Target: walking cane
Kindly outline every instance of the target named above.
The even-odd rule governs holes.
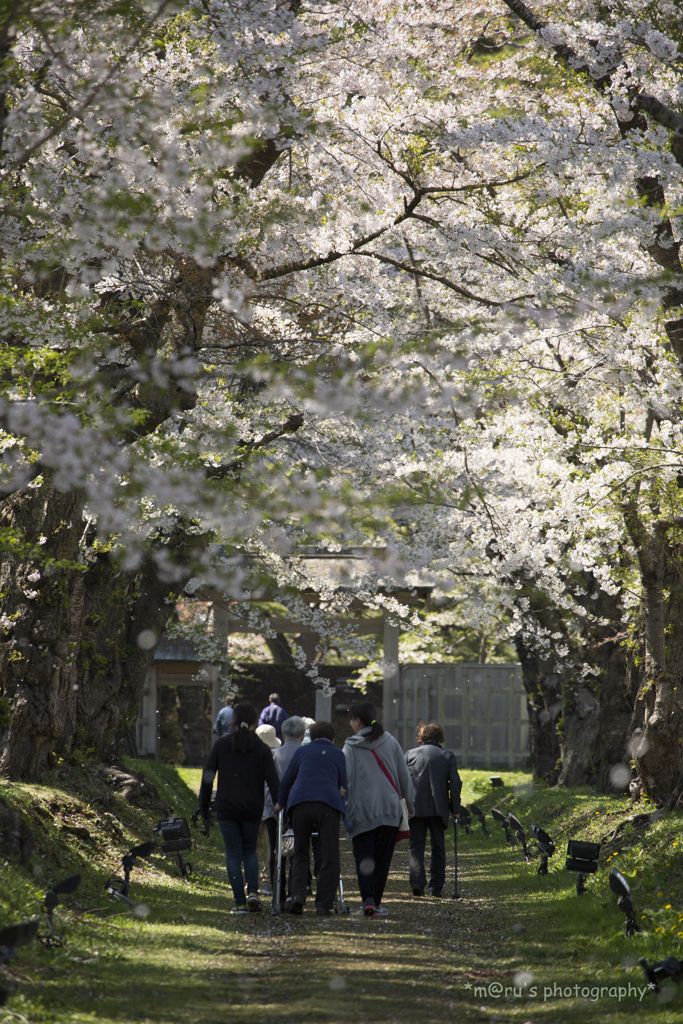
[[[457,820],[455,816],[453,817],[454,837],[454,890],[452,898],[455,900],[459,899],[458,888],[458,867],[457,838]]]
[[[276,875],[271,912],[272,916],[281,916],[281,874],[282,852],[283,822],[283,811],[279,811],[278,816],[277,843],[276,858]]]

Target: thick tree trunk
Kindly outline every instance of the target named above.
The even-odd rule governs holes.
[[[539,655],[538,651],[527,646],[520,636],[514,641],[522,669],[523,683],[526,691],[529,720],[531,765],[534,778],[552,784],[557,781],[560,765],[560,743],[557,728],[557,722],[562,710],[562,701],[559,677],[552,672],[552,666]]]
[[[637,722],[642,717],[641,747],[634,757],[642,792],[661,807],[671,807],[677,804],[683,793],[683,586],[680,573],[683,546],[668,536],[671,531],[680,529],[680,523],[657,521],[652,529],[646,529],[634,500],[625,510],[625,522],[638,556],[641,573],[647,653],[645,671],[646,677],[637,699],[634,718]]]
[[[106,552],[79,568],[82,541],[89,525],[83,514],[80,494],[56,492],[47,479],[39,488],[25,490],[7,499],[0,509],[0,527],[11,527],[45,554],[74,566],[43,572],[21,551],[3,556],[0,669],[3,703],[9,712],[0,740],[0,770],[12,778],[39,779],[59,758],[76,756],[109,760],[117,753],[117,742],[133,721],[144,679],[153,658],[153,647],[138,645],[140,634],[147,630],[150,638],[162,633],[173,607],[164,600],[184,584],[160,581],[150,552],[137,572],[123,572]],[[29,578],[41,571],[40,579]]]
[[[521,639],[516,644],[528,698],[532,768],[534,777],[562,785],[594,785],[601,791],[610,789],[610,770],[624,759],[635,696],[625,654],[619,643],[610,639],[618,632],[622,617],[618,599],[601,591],[592,576],[584,573],[580,588],[587,592],[582,601],[590,617],[575,623],[570,631],[559,609],[549,603],[544,595],[529,587],[523,591],[527,600],[526,615],[535,621],[546,636],[561,636],[556,645],[568,648],[568,654],[560,659],[551,652],[543,655]],[[593,670],[587,674],[583,671],[587,666]]]
[[[615,787],[610,775],[613,767],[629,760],[627,745],[637,687],[637,676],[634,677],[632,660],[618,642],[603,642],[596,648],[590,648],[584,652],[584,659],[599,671],[597,675],[589,676],[577,683],[567,679],[564,688],[565,694],[563,714],[562,751],[562,768],[558,781],[560,785],[594,785],[599,792],[607,792]]]
[[[649,656],[647,660],[647,678],[639,695],[643,717],[641,750],[636,754],[635,761],[643,793],[659,806],[672,807],[680,803],[683,796],[683,590],[677,570],[679,551],[667,551],[667,564],[670,568],[662,587],[650,584],[655,594],[646,593],[648,656],[661,633],[661,639],[655,648],[658,656]],[[663,602],[664,586],[668,589],[668,602]]]

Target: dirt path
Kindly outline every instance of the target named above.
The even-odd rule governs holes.
[[[510,850],[494,838],[487,843],[473,835],[460,840],[460,900],[415,899],[409,891],[405,842],[396,851],[386,899],[389,917],[369,919],[357,915],[320,920],[309,910],[301,918],[260,916],[236,918],[223,913],[214,895],[186,921],[188,926],[203,921],[195,942],[186,932],[178,935],[179,968],[159,986],[157,1007],[141,1016],[123,1016],[156,1024],[191,1020],[197,1024],[289,1024],[302,1021],[323,1024],[426,1024],[443,1021],[468,1021],[495,1024],[584,1024],[587,1012],[605,1019],[624,1020],[645,1009],[637,996],[608,995],[616,981],[603,973],[604,999],[567,992],[567,985],[589,981],[593,964],[547,957],[543,947],[552,939],[553,921],[540,921],[532,893],[548,884],[525,865],[522,886]],[[360,907],[349,848],[344,844],[344,875],[354,912]],[[673,1007],[660,1014],[650,1000],[645,1016],[648,1021],[681,1020]],[[138,1005],[151,1006],[148,989],[137,993]],[[551,884],[568,889],[568,876],[558,874]],[[452,868],[444,891],[452,894]]]
[[[360,906],[349,850],[344,850],[344,874],[353,911],[350,916],[321,920],[309,910],[301,917],[223,917],[220,938],[213,932],[209,957],[195,956],[189,948],[177,977],[168,980],[162,1003],[178,1007],[183,997],[181,978],[185,971],[199,971],[204,983],[194,991],[193,1019],[202,1024],[244,1024],[256,1020],[273,1024],[300,1021],[330,1022],[347,1021],[351,1024],[421,1024],[425,1021],[501,1019],[496,1012],[483,1015],[472,1004],[466,984],[489,972],[499,930],[499,916],[478,890],[475,852],[464,852],[462,859],[464,900],[414,899],[407,885],[407,854],[404,843],[396,852],[385,903],[390,916],[368,920],[357,913]],[[153,1012],[143,1019],[156,1022],[162,1019]],[[452,871],[445,891],[452,893]]]
[[[442,900],[413,898],[408,883],[406,842],[397,847],[385,900],[389,917],[368,919],[357,914],[360,904],[349,843],[342,842],[345,889],[354,914],[320,919],[310,909],[301,917],[261,915],[231,916],[232,898],[226,876],[224,854],[217,829],[208,840],[194,834],[192,858],[196,870],[189,884],[182,881],[168,859],[159,853],[134,869],[130,895],[150,910],[148,917],[124,912],[104,896],[103,880],[117,859],[104,848],[95,858],[89,843],[88,856],[100,863],[66,911],[67,945],[49,951],[30,947],[3,971],[18,993],[0,1013],[0,1024],[370,1024],[435,1024],[444,1020],[496,1024],[589,1024],[602,1019],[618,1024],[637,1018],[647,1024],[681,1024],[683,1004],[678,986],[658,996],[646,990],[636,957],[646,955],[651,961],[683,953],[672,921],[659,884],[640,887],[637,902],[650,923],[635,941],[624,937],[623,918],[603,878],[593,878],[580,900],[560,853],[554,859],[548,876],[538,876],[535,863],[525,864],[518,848],[508,847],[500,828],[486,839],[479,830],[459,837],[460,900],[452,901],[453,874],[450,866]],[[15,921],[33,901],[28,880],[16,874],[26,892],[10,892],[6,919]],[[661,855],[675,890],[675,831]],[[541,796],[540,821],[553,820],[555,795]],[[150,827],[139,815],[127,825],[136,838]],[[63,863],[64,873],[83,867],[71,854]],[[667,886],[667,899],[677,906],[681,903]],[[591,805],[591,816],[600,821],[599,807]],[[452,837],[449,833],[448,857],[452,865]],[[183,794],[169,792],[179,806]],[[661,922],[669,922],[666,941]],[[42,870],[40,849],[35,870]],[[556,796],[564,808],[567,795]]]

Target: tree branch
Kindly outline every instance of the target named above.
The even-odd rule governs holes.
[[[418,272],[420,276],[440,283],[466,298],[486,306],[499,308],[522,299],[533,298],[533,293],[524,294],[502,301],[491,300],[476,294],[461,286],[456,284],[442,275],[438,275],[419,267]],[[359,256],[370,257],[394,267],[413,276],[416,270],[410,265],[373,251],[364,251],[355,254]]]
[[[247,442],[242,442],[239,447],[242,454],[226,464],[206,468],[205,473],[206,479],[224,479],[241,468],[252,453],[265,447],[269,444],[287,434],[295,433],[304,424],[304,416],[300,413],[292,413],[282,426],[267,433],[260,438]]]
[[[675,159],[683,168],[683,117],[655,97],[645,92],[634,90],[631,96],[632,109],[635,115],[639,112],[645,112],[655,121],[674,133],[671,150]],[[600,92],[605,92],[611,84],[611,75],[618,65],[614,66],[607,74],[597,78],[588,65],[570,45],[563,43],[551,45],[558,58],[576,73],[587,76],[595,88]],[[539,33],[549,24],[539,18],[520,0],[504,0],[505,4],[530,28],[535,32]],[[638,123],[639,119],[634,116],[634,123],[622,121],[615,110],[615,115],[622,131],[646,126]]]

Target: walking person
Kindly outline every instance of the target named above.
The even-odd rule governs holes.
[[[299,748],[304,738],[306,727],[303,719],[298,716],[290,716],[282,725],[283,744],[273,751],[274,762],[281,781],[295,753]],[[266,822],[271,850],[270,871],[271,885],[275,886],[275,875],[277,840],[277,817],[272,817]],[[283,905],[286,898],[291,896],[291,858],[283,858],[280,866],[281,876],[281,894]],[[289,861],[289,878],[287,878],[287,865]]]
[[[262,711],[259,717],[258,726],[268,724],[274,726],[278,740],[282,741],[282,724],[287,720],[288,716],[285,710],[280,706],[279,702],[280,698],[278,693],[271,693],[269,696],[269,703]]]
[[[300,915],[304,909],[309,872],[311,835],[315,831],[320,836],[321,862],[317,878],[316,911],[319,916],[329,916],[332,912],[337,891],[340,869],[339,835],[340,819],[345,810],[346,774],[346,763],[344,755],[334,744],[334,729],[331,723],[322,721],[313,725],[310,730],[311,742],[300,747],[293,756],[281,782],[278,803],[286,809],[294,830],[294,850],[292,872],[292,901],[289,913]]]
[[[348,832],[352,840],[360,892],[363,902],[362,913],[367,916],[386,915],[382,902],[402,813],[400,798],[406,799],[409,816],[413,814],[413,787],[400,744],[377,720],[375,706],[366,702],[350,708],[350,723],[353,733],[344,743],[348,784],[346,819]]]
[[[415,791],[415,815],[410,819],[409,862],[409,878],[414,896],[424,897],[427,882],[424,862],[427,832],[430,837],[430,877],[428,891],[432,897],[440,897],[444,886],[446,865],[445,834],[450,814],[457,815],[460,807],[461,781],[453,751],[443,749],[444,733],[441,725],[420,723],[417,732],[418,747],[406,751],[405,758]]]
[[[227,735],[232,729],[233,709],[231,706],[232,697],[226,695],[225,700],[225,706],[219,710],[216,720],[213,727],[213,733],[219,736]]]
[[[259,881],[259,870],[256,850],[260,824],[264,808],[264,782],[268,785],[273,801],[277,800],[279,780],[270,748],[255,734],[257,723],[257,711],[250,702],[238,703],[234,709],[232,732],[216,741],[203,771],[199,797],[199,807],[202,817],[207,818],[214,778],[218,774],[215,814],[225,843],[227,872],[235,900],[234,913],[258,912],[263,909],[258,897]]]
[[[273,874],[276,855],[273,837],[277,835],[277,820],[274,809],[274,803],[267,783],[264,783],[264,808],[257,843],[257,851],[261,852],[262,837],[265,837],[266,853],[261,871],[266,873],[270,879],[269,887],[263,880],[260,884],[260,892],[272,895]],[[281,747],[280,741],[276,736],[274,727],[270,725],[261,725],[256,730],[256,735],[274,752]]]
[[[302,743],[306,732],[305,720],[301,717],[294,715],[283,721],[282,729],[283,743],[274,754],[274,760],[281,780],[292,758]]]

